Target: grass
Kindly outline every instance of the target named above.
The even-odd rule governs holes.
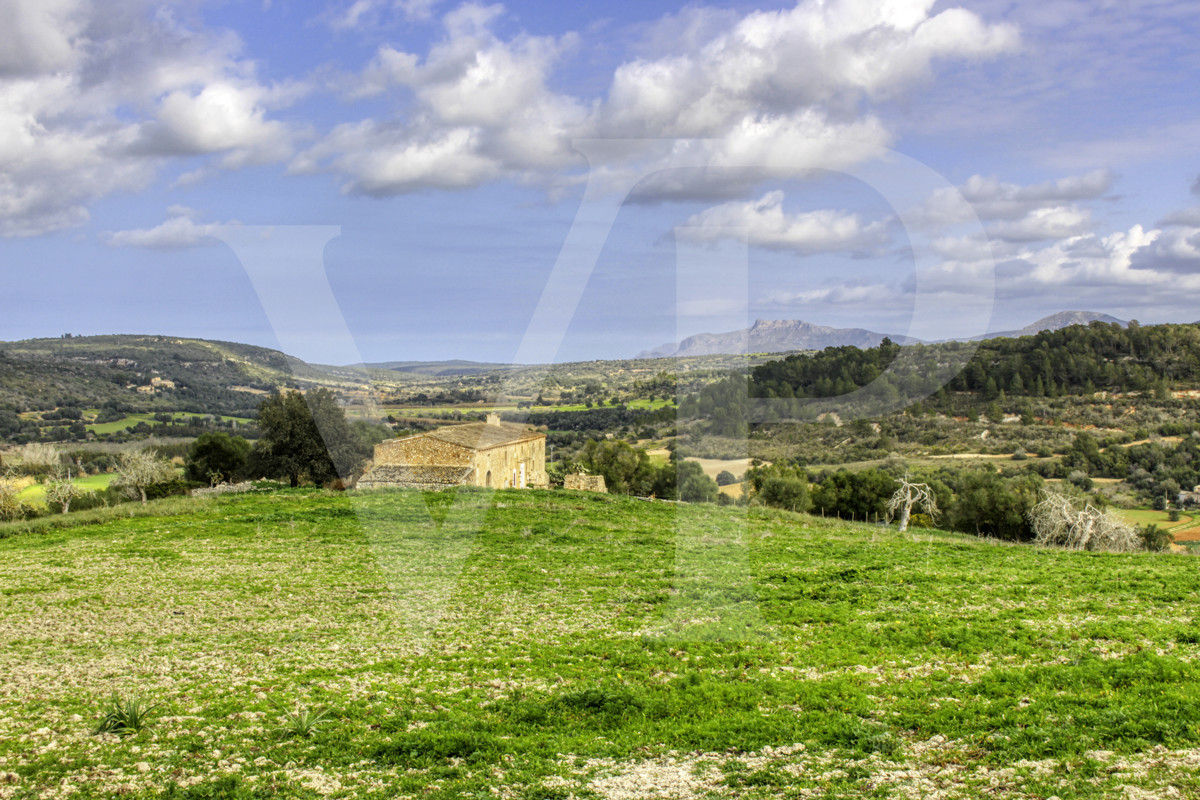
[[[85,491],[98,491],[107,488],[118,475],[115,473],[100,473],[100,474],[74,478],[72,482]],[[34,483],[21,491],[19,498],[25,501],[44,504],[45,498],[45,485]]]
[[[1073,553],[999,544],[938,532],[911,535],[779,512],[665,504],[567,492],[334,493],[288,491],[151,504],[158,516],[101,516],[67,529],[21,527],[0,545],[0,769],[18,776],[5,797],[371,797],[477,798],[495,788],[510,798],[741,798],[947,796],[1079,797],[1193,795],[1200,791],[1200,629],[1195,562],[1188,556]],[[93,737],[96,707],[114,691],[158,700],[154,727],[135,738]],[[338,708],[303,736],[273,737],[283,698],[290,709]]]

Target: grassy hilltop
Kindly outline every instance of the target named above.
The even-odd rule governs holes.
[[[1185,556],[1117,555],[1050,551],[922,530],[914,535],[772,511],[686,506],[559,492],[333,494],[288,492],[163,503],[152,518],[118,507],[92,524],[0,539],[0,797],[418,797],[598,798],[992,796],[1053,797],[1162,796],[1169,784],[1188,797],[1200,793],[1200,627],[1194,562]],[[131,737],[92,733],[112,691],[154,702],[150,727]],[[329,708],[325,720],[306,736],[300,714]]]

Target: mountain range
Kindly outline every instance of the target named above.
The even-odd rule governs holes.
[[[827,347],[852,346],[864,349],[879,345],[885,337],[899,344],[921,343],[918,339],[901,335],[879,333],[860,328],[837,328],[819,325],[800,320],[760,320],[749,328],[722,333],[702,333],[688,337],[677,343],[669,343],[641,353],[637,358],[655,358],[754,353],[821,350]],[[1002,337],[1009,338],[1036,334],[1044,330],[1056,330],[1069,326],[1097,321],[1125,326],[1126,322],[1106,314],[1088,311],[1063,311],[1040,319],[1020,329],[989,333],[973,338],[977,340]]]

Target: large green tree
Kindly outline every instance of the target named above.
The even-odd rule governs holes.
[[[220,432],[209,432],[201,435],[193,442],[188,451],[185,472],[187,479],[194,481],[232,481],[241,478],[245,473],[251,452],[251,445],[244,438]]]
[[[356,470],[370,454],[370,447],[361,435],[351,428],[333,392],[322,388],[304,393],[289,391],[273,394],[262,402],[259,411],[259,427],[262,435],[255,447],[253,465],[265,476],[286,478],[295,487],[304,479],[319,484],[346,477]]]

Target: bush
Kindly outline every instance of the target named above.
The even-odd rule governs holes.
[[[1137,528],[1136,532],[1146,551],[1159,552],[1167,550],[1173,540],[1172,535],[1165,530],[1161,529],[1155,524],[1151,524],[1146,526]]]
[[[723,470],[716,476],[716,482],[718,486],[726,486],[738,483],[737,477],[727,470]]]
[[[769,477],[763,483],[759,495],[764,504],[797,512],[806,512],[811,506],[811,501],[806,480],[798,477]]]

